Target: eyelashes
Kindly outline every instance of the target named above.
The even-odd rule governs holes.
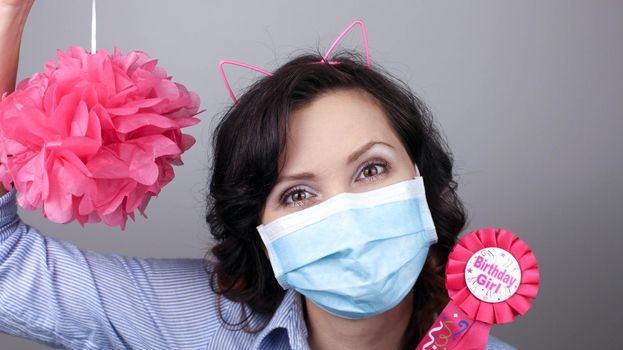
[[[289,201],[290,197],[294,194],[303,194],[308,193],[305,189],[305,188],[297,186],[286,191],[282,196],[280,201],[282,205],[289,206],[298,206],[302,205],[303,201],[304,200],[293,201]]]
[[[365,182],[376,181],[380,178],[385,176],[390,169],[388,162],[381,160],[371,160],[362,165],[357,173],[358,174],[355,180],[359,182],[361,181]],[[287,207],[295,207],[304,205],[309,199],[315,197],[316,195],[307,190],[304,186],[296,186],[285,191],[280,197],[280,205]],[[374,170],[373,174],[369,176],[362,176],[366,170]],[[297,200],[292,200],[293,195],[297,195]]]

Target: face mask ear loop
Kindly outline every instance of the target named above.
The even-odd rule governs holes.
[[[416,163],[414,163],[415,169],[416,169],[416,173],[415,178],[420,177],[421,177],[421,174],[418,167]]]

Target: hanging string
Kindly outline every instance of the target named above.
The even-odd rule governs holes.
[[[96,51],[96,0],[92,0],[92,13],[91,34],[91,52],[93,55]]]

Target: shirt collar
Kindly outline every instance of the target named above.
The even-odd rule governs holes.
[[[282,328],[286,330],[286,334],[291,349],[309,349],[307,341],[308,333],[304,318],[301,295],[293,289],[288,289],[281,303],[267,325],[258,335],[253,345],[253,349],[260,349],[263,341],[277,329]]]

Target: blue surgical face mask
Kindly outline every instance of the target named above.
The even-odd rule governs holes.
[[[427,205],[422,177],[415,178],[370,191],[358,193],[340,193],[314,206],[279,218],[257,228],[266,247],[272,267],[278,282],[285,289],[294,289],[308,298],[325,311],[343,318],[356,319],[370,317],[391,309],[400,303],[411,289],[421,271],[430,246],[438,241],[431,214]]]

